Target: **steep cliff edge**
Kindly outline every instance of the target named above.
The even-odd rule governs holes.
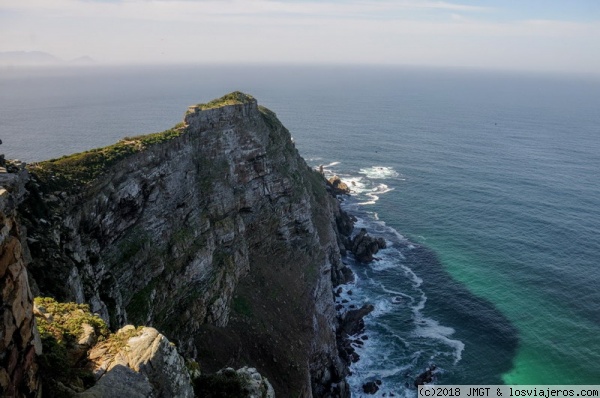
[[[184,123],[163,133],[125,139],[110,147],[32,165],[28,199],[19,210],[27,226],[32,257],[30,269],[34,294],[52,296],[62,301],[86,302],[115,329],[129,323],[153,326],[177,343],[179,350],[196,359],[209,373],[227,366],[256,368],[272,382],[278,396],[346,396],[345,369],[336,349],[336,321],[332,286],[343,280],[344,266],[340,259],[338,227],[341,212],[337,201],[326,192],[324,178],[309,168],[296,150],[289,133],[272,112],[258,105],[253,97],[236,92],[209,103],[188,108]]]

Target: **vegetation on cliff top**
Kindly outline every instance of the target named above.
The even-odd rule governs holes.
[[[200,103],[190,109],[196,108],[200,110],[205,110],[217,108],[230,105],[239,105],[251,102],[255,100],[251,95],[246,94],[239,91],[234,91],[234,92],[227,94],[220,98],[211,101],[207,103]]]
[[[105,147],[65,156],[55,159],[29,164],[29,171],[45,184],[51,190],[65,190],[70,191],[86,184],[98,177],[110,167],[119,161],[129,156],[142,151],[149,147],[178,137],[186,132],[185,125],[181,123],[170,129],[162,132],[132,137],[126,137],[115,144]]]
[[[129,156],[142,151],[149,147],[178,137],[186,132],[185,123],[180,123],[174,127],[162,132],[125,138],[112,145],[41,162],[33,163],[28,166],[30,172],[36,176],[50,191],[63,190],[72,192],[92,181],[101,175],[109,168],[119,161]],[[206,110],[231,105],[245,104],[255,100],[252,96],[236,91],[217,99],[191,107],[190,109]],[[265,114],[265,110],[261,109],[261,113]]]

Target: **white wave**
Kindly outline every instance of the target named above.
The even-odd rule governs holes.
[[[384,386],[375,397],[382,397],[384,392],[389,392],[393,390],[396,396],[410,395],[413,391],[404,388],[404,381],[398,384],[397,379],[406,380],[405,372],[410,371],[414,373],[416,367],[425,357],[431,355],[432,362],[439,354],[457,364],[462,358],[462,353],[465,347],[463,342],[453,337],[455,330],[427,317],[423,314],[427,301],[427,297],[423,289],[423,281],[406,263],[401,251],[413,249],[420,245],[409,240],[393,228],[386,225],[370,207],[362,206],[375,204],[381,196],[392,190],[382,179],[400,177],[399,173],[388,167],[373,167],[360,170],[359,175],[345,176],[338,174],[352,191],[354,198],[345,202],[345,209],[361,216],[355,224],[355,228],[365,228],[372,234],[386,238],[387,248],[382,250],[375,256],[380,258],[369,265],[369,269],[376,272],[356,272],[356,285],[352,286],[353,294],[348,296],[346,288],[337,301],[348,300],[342,311],[359,307],[366,302],[374,305],[374,310],[365,318],[366,332],[369,338],[354,348],[360,356],[360,361],[351,365],[352,375],[348,378],[353,395],[362,396],[362,385],[365,380],[384,379]],[[400,276],[406,282],[388,290],[378,278],[379,272],[397,267]],[[406,327],[388,324],[388,320],[401,320]],[[423,342],[427,348],[424,352],[418,349]],[[414,361],[408,357],[412,352]],[[431,354],[430,349],[434,349],[435,353]],[[415,241],[421,243],[424,239]]]
[[[379,219],[377,212],[365,212],[373,219],[365,219],[359,218],[359,222],[355,224],[357,228],[366,228],[370,230],[375,234],[380,235],[390,234],[386,238],[386,243],[388,247],[392,247],[396,243],[402,243],[405,248],[414,249],[416,246],[394,228],[387,225],[385,221]],[[399,251],[396,252],[400,259],[404,259],[406,257]]]
[[[368,201],[364,202],[360,202],[357,204],[362,205],[372,205],[376,203],[376,201],[380,198],[376,197],[375,199]]]
[[[344,305],[345,309],[350,309],[350,305],[353,305],[358,308],[363,304],[359,304],[359,302],[365,301],[364,295],[360,289],[352,285],[347,285],[346,289],[343,290],[336,299],[336,303]],[[343,303],[344,299],[347,303]]]
[[[370,339],[364,340],[362,345],[356,345],[355,350],[359,354],[361,359],[357,362],[350,365],[351,372],[347,379],[350,385],[353,396],[359,397],[364,396],[362,385],[369,380],[384,380],[379,391],[372,396],[375,397],[392,396],[388,393],[392,392],[397,397],[405,396],[414,398],[414,391],[407,389],[404,385],[404,381],[399,382],[391,380],[404,379],[403,375],[411,370],[413,364],[403,361],[399,361],[399,358],[393,355],[394,350],[390,345],[390,340],[388,336],[384,339],[376,333],[368,333]],[[406,345],[400,337],[400,343],[403,347]]]
[[[393,228],[389,227],[392,232],[396,237],[399,241],[406,241],[407,239],[401,234],[396,230]]]
[[[389,192],[393,190],[393,188],[389,188],[389,186],[385,184],[379,184],[374,190],[374,192],[381,194],[383,194]]]
[[[392,248],[380,250],[375,256],[379,259],[370,263],[370,268],[375,271],[382,271],[398,267],[401,254],[396,250]],[[389,245],[391,243],[385,242]],[[396,256],[393,255],[396,254]]]
[[[364,192],[368,198],[370,198],[371,199],[365,202],[360,202],[357,204],[362,205],[369,205],[374,204],[379,200],[380,196],[380,195],[384,194],[393,190],[393,188],[389,188],[389,186],[385,184],[380,184],[373,188],[369,191]]]
[[[354,224],[355,229],[367,228],[369,225],[363,218],[357,217],[357,218]]]
[[[392,310],[394,306],[393,305],[390,300],[385,299],[381,299],[383,300],[379,300],[375,303],[373,311],[368,315],[376,318],[388,313]]]
[[[394,268],[400,267],[406,274],[411,270],[402,264],[402,261],[405,260],[405,256],[401,252],[395,244],[396,243],[385,238],[386,248],[379,250],[375,256],[376,260],[370,263],[369,267],[371,270],[379,272]],[[382,231],[375,231],[374,236],[382,236]],[[373,283],[383,288],[380,282]],[[410,279],[414,279],[412,275]]]
[[[383,271],[394,268],[396,268],[400,265],[396,262],[386,261],[379,260],[381,261],[374,261],[371,263],[369,265],[372,270],[380,272]]]
[[[374,166],[369,168],[360,169],[359,173],[365,175],[371,179],[382,179],[387,178],[398,177],[399,173],[394,170],[394,169],[390,167],[380,166]]]
[[[427,297],[421,290],[421,296],[419,302],[412,308],[415,316],[418,320],[421,316],[421,315],[420,311],[424,309],[426,301],[427,301]]]
[[[457,364],[462,358],[462,352],[465,346],[463,342],[459,340],[451,339],[450,337],[455,331],[453,328],[441,325],[436,320],[423,316],[422,311],[425,307],[427,301],[427,297],[421,290],[421,297],[418,303],[412,307],[412,309],[415,319],[415,328],[414,332],[415,336],[420,337],[433,339],[441,342],[454,350],[454,364]]]
[[[420,277],[415,274],[410,268],[404,265],[401,265],[402,268],[404,272],[410,279],[413,283],[413,288],[418,288],[422,285],[423,281]]]
[[[378,373],[384,378],[404,374],[407,370],[411,370],[409,365],[403,365],[405,366],[401,366],[393,368],[386,368],[380,369]]]
[[[441,325],[436,321],[432,319],[424,317],[421,317],[416,320],[416,326],[414,332],[415,335],[419,337],[435,339],[454,349],[454,364],[457,364],[462,358],[462,353],[465,346],[463,342],[459,340],[449,338],[455,331],[453,328]]]
[[[362,194],[371,190],[370,189],[365,182],[362,177],[358,177],[348,176],[341,179],[351,189],[351,193],[358,194]]]
[[[394,290],[388,288],[382,283],[379,284],[379,285],[382,290],[387,293],[398,296],[402,296],[408,298],[410,298],[410,296],[400,291]]]

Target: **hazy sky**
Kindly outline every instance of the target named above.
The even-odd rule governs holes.
[[[65,60],[87,55],[102,63],[333,63],[462,66],[553,71],[600,72],[600,0],[324,0],[320,1],[306,0],[0,0],[0,51],[46,51]]]

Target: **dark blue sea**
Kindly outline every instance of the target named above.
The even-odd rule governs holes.
[[[293,135],[298,149],[312,166],[324,165],[326,171],[347,181],[355,193],[343,204],[371,234],[384,236],[389,246],[377,255],[378,260],[368,266],[351,264],[357,275],[356,283],[346,287],[342,297],[352,299],[347,305],[375,304],[375,311],[366,318],[368,341],[357,349],[362,359],[352,366],[351,382],[357,398],[365,381],[382,380],[379,396],[408,394],[416,375],[435,363],[437,384],[600,384],[600,78],[562,75],[540,75],[470,70],[358,67],[173,66],[165,67],[0,70],[0,149],[9,157],[32,162],[110,144],[125,136],[165,130],[181,120],[188,105],[207,101],[234,90],[246,91],[276,113]]]

